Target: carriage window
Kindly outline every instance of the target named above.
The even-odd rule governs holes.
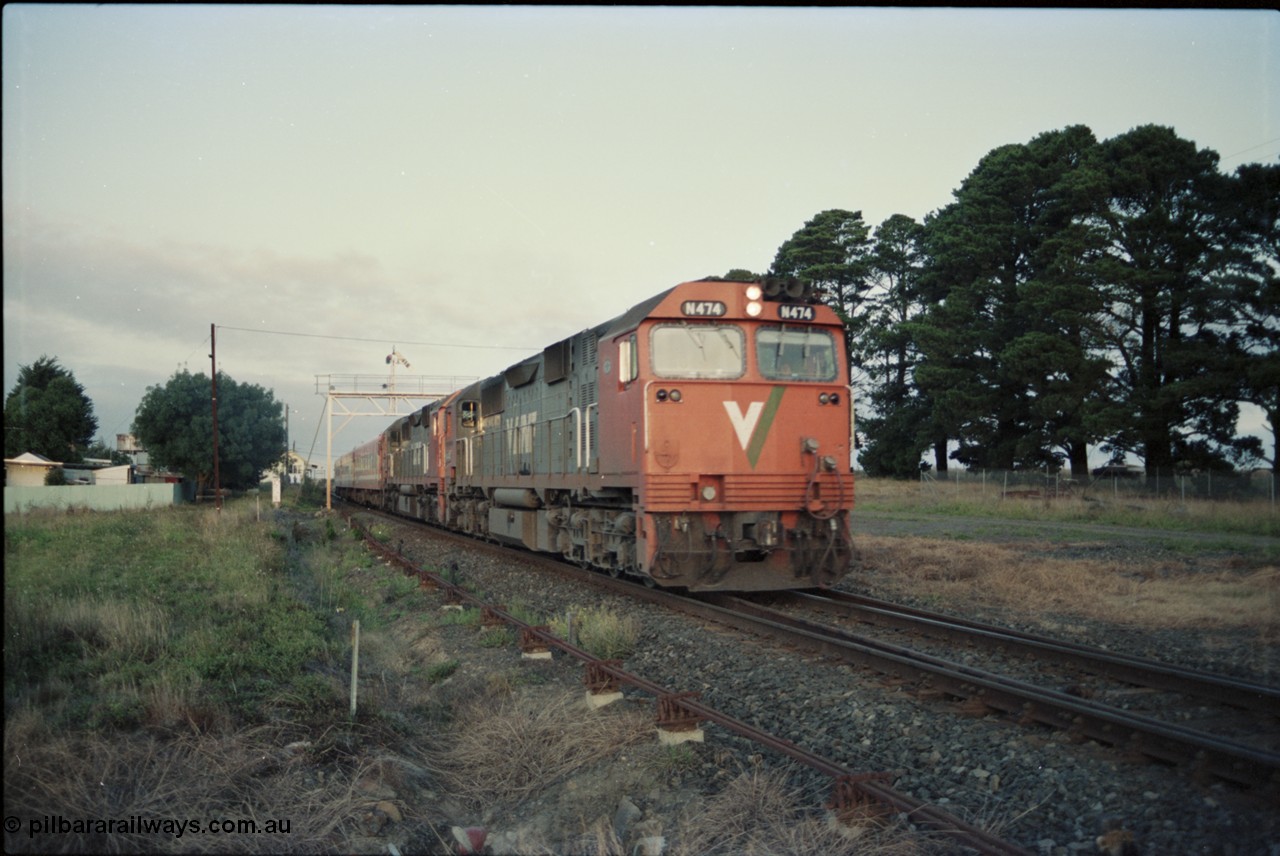
[[[731,325],[684,324],[659,326],[653,330],[651,340],[652,361],[655,374],[663,378],[719,379],[740,377],[745,371],[745,338],[742,329]]]
[[[756,334],[756,354],[760,372],[767,379],[833,382],[837,377],[836,349],[832,335],[826,331],[807,328],[762,328]]]

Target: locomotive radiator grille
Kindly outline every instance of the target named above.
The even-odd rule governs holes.
[[[729,475],[723,477],[723,496],[721,502],[724,507],[740,510],[773,510],[799,508],[805,505],[808,476],[791,474],[771,475]],[[697,509],[702,504],[697,495],[699,478],[695,475],[649,475],[646,481],[645,503],[647,511],[685,511]],[[839,485],[834,474],[822,474],[818,479],[819,495],[833,503],[840,500]],[[850,478],[846,475],[844,479],[845,494],[842,505],[847,505],[852,498]]]

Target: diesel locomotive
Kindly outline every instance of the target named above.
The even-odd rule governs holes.
[[[560,556],[586,567],[688,590],[748,591],[829,586],[846,574],[852,554],[850,519],[855,495],[851,468],[852,402],[841,322],[831,308],[812,299],[797,280],[769,278],[753,283],[706,279],[682,283],[591,329],[587,329],[394,422],[385,432],[335,462],[333,490],[346,499],[473,535]]]

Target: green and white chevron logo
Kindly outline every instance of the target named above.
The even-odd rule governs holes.
[[[750,465],[754,469],[773,421],[777,413],[785,388],[781,386],[774,386],[767,401],[754,401],[749,403],[744,414],[737,401],[725,401],[724,406],[740,444],[747,455]]]

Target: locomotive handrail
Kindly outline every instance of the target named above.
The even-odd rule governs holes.
[[[575,420],[574,441],[575,439],[575,471],[580,472],[582,469],[582,427],[583,417],[580,407],[574,406],[565,417],[566,418],[570,415],[574,416]]]
[[[849,429],[850,433],[849,440],[849,450],[850,456],[856,447],[856,420],[854,404],[855,398],[854,388],[851,384],[846,387],[848,396],[849,414]]]
[[[583,457],[583,461],[579,466],[580,470],[584,468],[588,471],[590,470],[591,452],[591,444],[593,439],[590,417],[592,408],[598,408],[598,402],[592,402],[586,406],[584,417],[585,443],[585,454]]]
[[[644,452],[648,454],[650,443],[649,433],[651,421],[649,411],[649,404],[650,400],[649,391],[650,387],[655,383],[655,380],[650,380],[645,383],[643,394]]]

